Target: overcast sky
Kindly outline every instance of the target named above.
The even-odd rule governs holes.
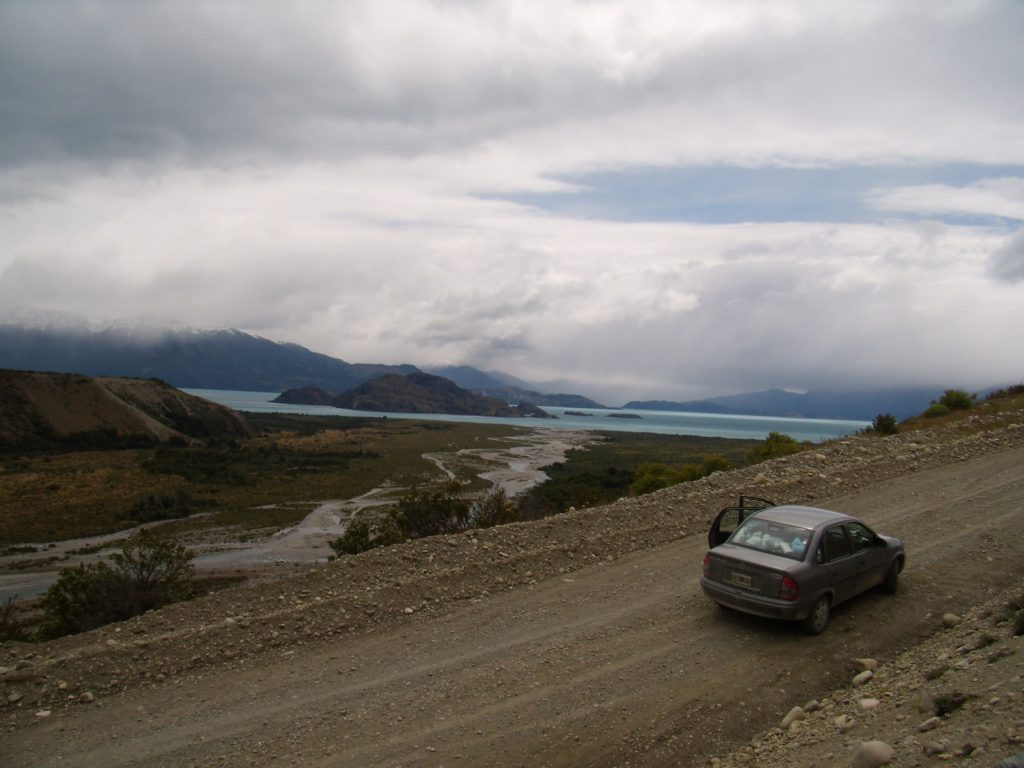
[[[1024,382],[1024,3],[1019,0],[569,1],[376,0],[335,2],[76,2],[0,0],[0,305],[60,309],[96,320],[153,316],[201,326],[233,327],[357,362],[472,365],[583,392],[613,405],[635,398],[685,399],[772,387],[983,386]]]

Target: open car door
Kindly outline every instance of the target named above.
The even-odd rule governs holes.
[[[738,505],[727,507],[720,511],[711,526],[708,536],[709,547],[713,548],[725,542],[746,518],[756,512],[777,505],[772,501],[759,497],[740,495]]]

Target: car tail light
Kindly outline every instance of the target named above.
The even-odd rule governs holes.
[[[797,583],[791,576],[785,575],[782,581],[780,593],[781,600],[794,601],[798,599],[800,591]]]
[[[706,554],[703,559],[703,575],[706,577],[710,577],[711,562],[711,558],[710,554]]]

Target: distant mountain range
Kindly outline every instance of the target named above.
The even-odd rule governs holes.
[[[0,368],[78,373],[94,376],[121,376],[158,378],[180,388],[282,392],[308,386],[331,393],[344,393],[388,373],[405,376],[420,371],[416,366],[352,363],[315,352],[296,344],[276,342],[234,329],[201,330],[144,324],[97,327],[71,315],[55,313],[32,322],[0,314]],[[941,386],[849,392],[829,391],[794,392],[776,389],[689,401],[652,400],[627,402],[625,409],[679,410],[710,413],[868,420],[887,412],[901,419],[920,413],[943,392]],[[467,365],[427,369],[428,373],[448,379],[463,389],[507,402],[573,408],[603,408],[607,407],[579,394],[544,394],[534,385],[498,371],[482,371]]]
[[[528,403],[509,405],[505,400],[484,396],[460,387],[449,379],[421,372],[403,375],[387,374],[363,383],[348,391],[336,396],[317,388],[307,387],[289,390],[281,394],[274,402],[309,405],[327,405],[354,410],[402,413],[439,413],[459,415],[475,415],[501,417],[524,417],[553,418],[541,409]]]
[[[37,328],[0,323],[0,367],[21,370],[72,372],[95,376],[129,376],[161,379],[176,387],[279,392],[302,386],[316,386],[332,392],[343,392],[375,377],[390,373],[407,374],[419,369],[411,365],[354,364],[311,351],[297,344],[279,343],[233,329],[201,330],[177,329],[136,333],[124,328],[110,328],[97,330]]]
[[[900,420],[922,413],[931,402],[942,395],[943,387],[918,387],[910,388],[848,392],[814,391],[800,393],[776,389],[691,401],[632,401],[622,408],[725,414],[804,418],[814,418],[869,421],[878,415],[888,413]]]
[[[416,366],[351,363],[312,351],[297,344],[276,342],[234,329],[201,330],[144,324],[95,327],[71,315],[53,312],[31,323],[0,318],[0,369],[71,372],[94,376],[130,376],[160,379],[180,388],[282,392],[307,386],[333,393],[344,393],[368,381],[389,374],[406,375],[420,371]],[[568,407],[605,407],[581,395],[540,393],[528,383],[501,372],[484,372],[468,366],[450,366],[426,371],[449,379],[464,389],[515,404],[522,403]]]

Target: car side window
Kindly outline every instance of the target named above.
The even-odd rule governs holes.
[[[719,520],[719,532],[723,534],[730,534],[734,532],[740,523],[740,510],[737,508],[730,508],[723,513]]]
[[[856,552],[872,547],[875,539],[874,534],[865,526],[861,524],[852,522],[846,524],[846,529],[853,547],[853,551]]]
[[[827,560],[826,561],[825,542],[824,537],[820,542],[816,550],[815,559],[816,563],[820,564],[824,564]]]
[[[846,533],[842,525],[838,525],[827,529],[825,538],[826,544],[826,550],[829,562],[852,554],[852,549]]]

